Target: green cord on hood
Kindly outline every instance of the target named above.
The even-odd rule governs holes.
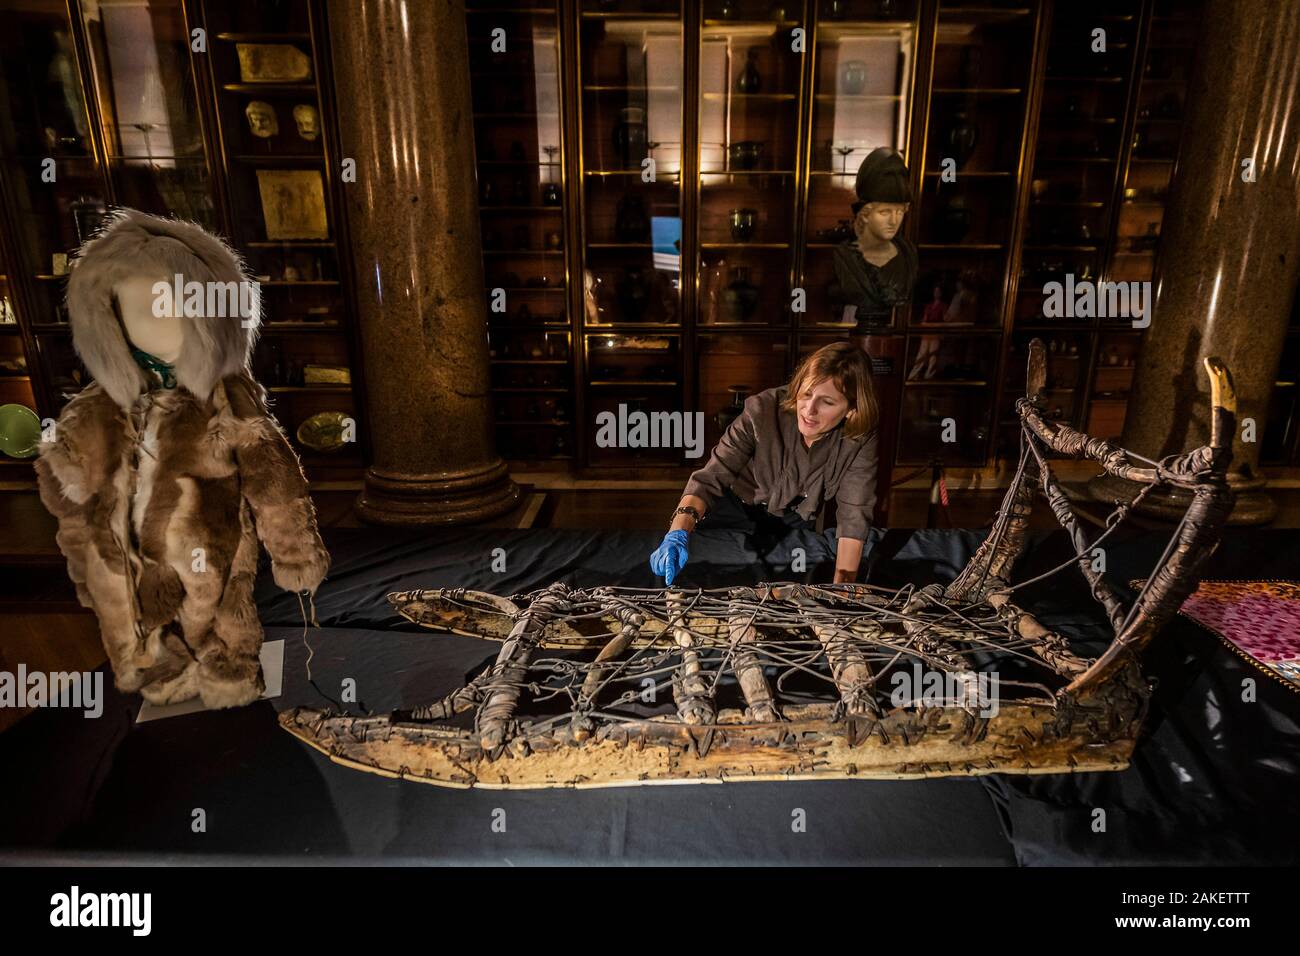
[[[133,358],[142,369],[157,375],[161,383],[162,388],[169,390],[176,388],[177,384],[175,373],[175,366],[165,362],[155,356],[136,347],[132,346],[131,351]]]

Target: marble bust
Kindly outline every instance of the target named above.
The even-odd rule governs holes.
[[[854,319],[859,330],[890,324],[893,308],[910,301],[918,270],[918,258],[915,246],[898,234],[912,198],[907,168],[898,152],[882,146],[872,152],[862,161],[855,183],[856,201],[852,204],[854,238],[842,242],[834,249],[835,287],[832,291],[832,301]]]

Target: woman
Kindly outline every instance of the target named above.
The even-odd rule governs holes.
[[[691,475],[662,544],[650,557],[651,568],[671,585],[688,560],[688,535],[710,510],[743,511],[761,525],[775,515],[789,527],[806,527],[826,499],[833,496],[837,504],[838,534],[835,583],[851,581],[856,577],[875,502],[878,412],[868,355],[847,341],[824,346],[802,362],[788,385],[771,388],[749,398],[741,415],[730,425],[705,466]]]

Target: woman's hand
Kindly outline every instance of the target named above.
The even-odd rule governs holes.
[[[671,587],[675,578],[688,561],[688,532],[680,529],[668,531],[660,546],[650,555],[650,565],[654,573],[664,577],[667,585]]]

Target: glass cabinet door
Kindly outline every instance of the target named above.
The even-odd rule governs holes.
[[[1197,0],[1158,0],[1151,4],[1144,55],[1134,71],[1133,82],[1138,88],[1126,166],[1119,171],[1121,187],[1104,279],[1113,282],[1153,282],[1166,205],[1183,133],[1183,116],[1203,4]],[[1116,439],[1121,437],[1144,331],[1133,329],[1129,318],[1107,316],[1098,319],[1098,337],[1085,426],[1093,436]],[[1285,421],[1281,413],[1271,420]],[[1293,347],[1283,357],[1296,354]]]
[[[705,4],[700,47],[698,226],[700,284],[698,323],[713,326],[788,325],[794,269],[799,108],[804,56],[792,33],[800,21],[777,18],[802,5],[737,4],[721,0]]]
[[[583,364],[588,385],[586,420],[591,423],[599,413],[672,412],[682,409],[683,365],[680,334],[664,334],[682,328],[682,181],[685,153],[683,130],[684,63],[682,11],[677,3],[587,1],[580,6],[579,37],[580,118],[582,202]],[[680,464],[683,460],[682,448],[605,448],[589,440],[585,460],[592,465]]]
[[[584,309],[586,325],[679,325],[681,321],[681,181],[683,161],[682,108],[684,69],[680,12],[660,4],[593,3],[583,5],[580,27],[582,172],[584,193]]]
[[[984,464],[991,444],[1003,327],[1021,181],[1026,172],[1021,163],[1034,58],[1039,12],[1037,3],[997,4],[940,0],[937,15],[923,181],[918,216],[920,273],[911,308],[901,424],[899,465],[939,459],[950,466]]]
[[[53,257],[69,255],[88,234],[88,229],[98,223],[87,214],[93,209],[102,213],[107,200],[106,187],[97,161],[87,106],[83,97],[73,36],[62,0],[23,2],[2,1],[0,11],[5,27],[0,34],[0,146],[10,198],[17,215],[15,252],[25,259],[25,269],[47,281],[66,271]],[[48,324],[60,320],[52,307],[31,318],[32,323]]]
[[[195,82],[189,59],[189,38],[182,0],[159,0],[146,4],[103,3],[98,0],[82,0],[81,9],[102,136],[116,203],[148,212],[196,221],[211,229],[217,226]]]
[[[917,31],[915,2],[847,4],[822,0],[816,31],[813,75],[812,122],[808,145],[808,188],[802,285],[807,294],[807,307],[800,320],[805,327],[854,327],[856,321],[841,301],[833,261],[835,246],[854,238],[852,223],[857,169],[873,149],[885,146],[896,150],[909,162],[907,148]]]
[[[1090,370],[1097,341],[1094,318],[1054,315],[1045,312],[1049,283],[1092,282],[1102,278],[1108,239],[1114,225],[1116,188],[1123,160],[1125,120],[1131,95],[1142,7],[1133,0],[1100,0],[1081,8],[1058,4],[1053,9],[1038,127],[1014,313],[1015,329],[999,400],[995,455],[1011,459],[1020,453],[1020,422],[1014,406],[1023,393],[1028,340],[1036,335],[1044,341],[1048,358],[1045,410],[1050,419],[1084,428]],[[1110,373],[1092,379],[1100,383],[1103,414],[1090,434],[1108,438],[1117,409],[1121,422],[1123,402],[1113,391],[1115,376]]]
[[[495,424],[500,444],[512,457],[531,460],[574,457],[575,450],[571,329],[566,307],[566,227],[558,11],[554,3],[537,3],[527,10],[507,12],[491,0],[469,7],[467,18],[478,174],[480,225],[487,296]],[[492,46],[491,31],[501,27],[509,39],[504,50]]]

